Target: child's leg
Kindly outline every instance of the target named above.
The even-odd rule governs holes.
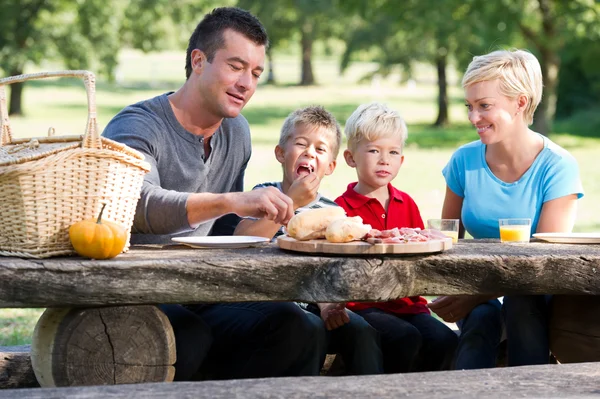
[[[408,322],[395,315],[376,308],[364,309],[356,312],[372,325],[379,332],[381,340],[381,345],[384,361],[384,369],[386,373],[396,373],[407,372],[411,370],[421,347],[421,335],[417,328]]]
[[[308,321],[312,325],[315,332],[315,347],[319,357],[319,368],[321,369],[325,361],[328,352],[329,342],[331,339],[331,335],[327,330],[323,321],[318,314],[314,314],[309,307],[304,307],[298,304],[304,311]]]
[[[187,309],[180,305],[170,304],[158,305],[168,318],[174,331],[176,351],[175,376],[175,381],[188,381],[193,378],[200,368],[212,344],[213,339],[210,327],[195,313]]]
[[[306,312],[295,303],[289,302],[248,302],[244,303],[231,303],[213,304],[201,307],[197,312],[213,331],[213,344],[204,365],[213,372],[216,378],[220,379],[318,375],[322,366],[320,349],[322,345],[321,329],[317,329],[311,319],[308,319]]]
[[[540,295],[528,295],[524,296],[506,296],[503,303],[504,307],[508,350],[508,366],[515,366],[541,364],[547,364],[549,359],[549,308],[548,304],[551,297]]]
[[[502,322],[501,305],[497,298],[477,306],[469,313],[465,319],[461,320],[457,323],[460,329],[461,333],[456,354],[455,369],[469,369],[490,368],[495,367],[497,355],[497,347],[500,342],[502,331]]]
[[[341,355],[348,375],[382,374],[384,372],[383,365],[383,356],[381,348],[379,333],[366,321],[359,315],[347,309],[350,322],[341,327],[331,331],[331,350]]]
[[[379,374],[383,374],[383,355],[381,350],[379,333],[367,322],[360,316],[350,310],[346,309],[351,322],[328,332],[328,344],[327,353],[341,355],[345,368],[345,374],[350,375],[358,375]],[[306,309],[323,324],[318,306],[314,304],[309,304]]]
[[[421,334],[422,340],[421,349],[415,367],[415,371],[434,371],[450,369],[451,365],[458,342],[458,336],[449,328],[443,323],[426,313],[406,315],[400,316],[418,329]]]

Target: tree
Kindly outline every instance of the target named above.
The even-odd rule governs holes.
[[[556,119],[563,117],[569,117],[579,112],[593,107],[596,108],[600,105],[600,70],[598,66],[600,63],[600,40],[591,40],[587,38],[570,40],[561,53],[561,66],[557,91]]]
[[[267,79],[266,83],[271,84],[276,84],[273,54],[274,50],[284,45],[288,44],[293,35],[294,31],[291,27],[295,24],[295,11],[289,6],[285,7],[279,2],[271,1],[239,0],[236,5],[251,12],[257,16],[267,31],[270,44],[266,52],[267,62],[268,66]]]
[[[8,76],[23,74],[27,63],[38,64],[43,60],[61,60],[68,69],[84,69],[92,65],[103,75],[112,81],[118,61],[119,50],[126,46],[148,51],[167,48],[184,47],[200,16],[211,7],[216,5],[217,0],[181,0],[174,2],[166,0],[10,0],[5,0],[0,15],[0,67]],[[23,83],[10,85],[9,114],[22,114],[22,99]],[[234,4],[230,1],[219,1],[221,5]]]
[[[558,78],[561,65],[560,53],[570,38],[577,36],[600,37],[600,30],[598,22],[600,15],[600,4],[592,0],[573,0],[569,1],[555,0],[505,0],[506,7],[511,17],[515,19],[521,33],[532,48],[539,56],[542,69],[544,91],[544,95],[535,115],[533,129],[545,135],[550,132],[556,109]]]
[[[447,86],[447,70],[449,57],[470,42],[472,28],[479,22],[471,19],[467,2],[455,0],[446,0],[442,8],[435,0],[408,0],[401,2],[390,0],[382,0],[376,3],[370,3],[368,7],[359,0],[342,3],[348,13],[358,13],[361,18],[355,20],[348,30],[350,34],[346,37],[346,50],[342,58],[341,67],[343,71],[349,64],[354,54],[358,52],[371,51],[374,59],[380,66],[377,73],[385,75],[393,71],[395,65],[410,73],[415,62],[428,62],[435,66],[437,73],[438,95],[438,114],[434,126],[444,126],[449,124]]]
[[[116,55],[118,48],[118,24],[113,17],[122,7],[120,2],[115,0],[84,0],[77,2],[66,0],[43,1],[39,0],[5,0],[0,17],[0,68],[8,75],[18,75],[23,73],[28,62],[37,64],[46,59],[63,59],[68,68],[76,69],[85,68],[93,60],[98,60],[103,67],[103,72],[110,74],[116,65]],[[9,114],[22,114],[22,99],[23,83],[17,83],[10,86]]]
[[[312,67],[313,45],[318,40],[325,40],[337,34],[343,27],[343,21],[335,4],[331,1],[311,0],[283,0],[268,2],[260,0],[238,0],[237,5],[242,8],[249,10],[258,17],[266,28],[271,42],[271,48],[274,49],[294,38],[298,39],[300,43],[301,63],[301,70],[300,85],[312,85],[317,82]],[[269,51],[267,56],[271,65],[272,55]]]

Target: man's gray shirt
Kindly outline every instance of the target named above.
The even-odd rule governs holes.
[[[170,92],[127,107],[112,119],[103,132],[103,136],[128,145],[144,154],[152,169],[144,178],[140,200],[137,205],[131,237],[132,243],[166,243],[176,236],[232,234],[239,219],[236,215],[230,214],[219,219],[203,223],[196,229],[191,228],[187,220],[186,203],[190,193],[223,193],[243,190],[244,173],[251,154],[250,130],[246,119],[240,115],[235,118],[225,119],[210,140],[211,151],[208,159],[204,160],[204,144],[201,137],[194,135],[183,128],[176,118],[167,97]]]

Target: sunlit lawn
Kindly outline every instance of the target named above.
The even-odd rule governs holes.
[[[443,129],[432,128],[431,123],[436,117],[436,90],[432,68],[422,67],[414,84],[398,84],[398,74],[386,80],[357,84],[357,79],[374,67],[369,64],[354,65],[343,77],[338,74],[336,60],[321,59],[315,65],[315,73],[321,85],[305,88],[291,85],[299,78],[298,59],[290,57],[276,58],[276,77],[281,84],[277,86],[261,86],[244,111],[253,132],[253,155],[246,174],[246,188],[250,189],[256,183],[280,179],[280,168],[272,153],[283,119],[295,108],[311,104],[323,104],[343,123],[359,103],[381,100],[398,109],[409,124],[409,137],[404,165],[394,184],[414,197],[421,210],[423,218],[439,217],[445,188],[441,170],[456,147],[478,137],[468,125],[460,88],[451,87],[451,127]],[[179,87],[184,74],[182,53],[167,53],[142,56],[134,52],[126,52],[122,57],[121,80],[119,84],[109,84],[99,80],[97,95],[99,130],[124,106]],[[50,126],[55,126],[57,133],[81,134],[85,125],[87,108],[82,84],[70,80],[29,84],[24,92],[26,117],[11,119],[14,135],[20,137],[45,135]],[[592,111],[577,118],[556,124],[556,131],[561,133],[552,136],[559,144],[567,146],[579,163],[586,195],[580,202],[575,231],[600,231],[600,216],[596,204],[600,202],[600,168],[596,168],[600,145],[600,140],[594,136],[599,133],[600,118]],[[41,310],[0,309],[0,345],[13,345],[30,342],[31,331]],[[344,191],[348,183],[355,180],[355,175],[340,155],[335,173],[323,181],[321,192],[330,197],[335,197]],[[44,70],[56,69],[50,64]]]
[[[44,309],[0,309],[0,346],[10,346],[26,344],[30,343],[34,327],[43,310]]]

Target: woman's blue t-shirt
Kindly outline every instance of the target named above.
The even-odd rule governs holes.
[[[485,159],[486,147],[480,140],[462,146],[454,153],[442,172],[449,188],[457,195],[464,198],[461,215],[462,222],[467,232],[475,238],[499,238],[498,220],[504,218],[532,218],[531,233],[536,232],[542,206],[545,202],[571,194],[577,194],[578,199],[584,195],[577,162],[571,154],[544,136],[544,148],[538,155],[531,166],[518,181],[511,183],[503,182],[492,173]]]

